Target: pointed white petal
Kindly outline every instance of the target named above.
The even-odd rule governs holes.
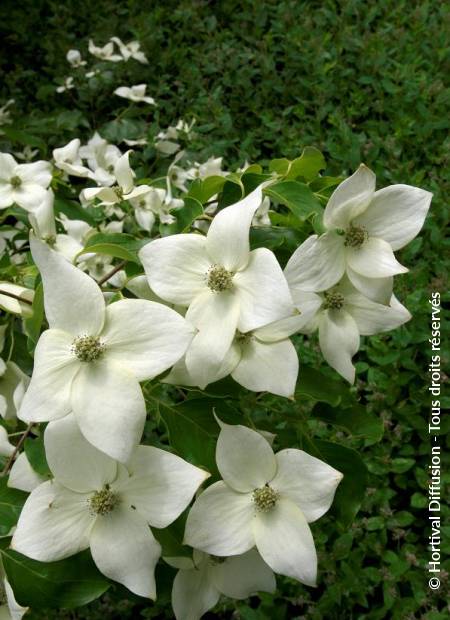
[[[340,184],[333,193],[329,200],[324,212],[324,224],[327,229],[333,229],[337,228],[344,229],[349,225],[352,220],[362,213],[367,207],[372,199],[375,192],[376,178],[375,174],[368,168],[362,164],[355,173]]]
[[[154,573],[155,567],[161,554],[161,548],[144,519],[132,509],[119,505],[110,513],[102,516],[98,516],[91,533],[90,540],[91,553],[94,561],[100,571],[109,578],[122,584],[134,593],[154,600],[156,596],[156,587]]]
[[[339,281],[345,272],[345,250],[343,237],[332,232],[328,232],[321,236],[313,235],[300,245],[289,260],[285,268],[284,273],[294,297],[296,291],[317,292],[329,289]]]
[[[15,460],[10,472],[7,485],[12,488],[14,488],[28,492],[31,492],[46,480],[43,476],[39,475],[31,466],[25,453],[23,451]]]
[[[389,331],[396,328],[410,320],[412,316],[406,308],[393,295],[390,301],[390,305],[379,304],[371,301],[356,291],[352,294],[346,296],[346,309],[356,322],[359,331],[361,335],[371,335]]]
[[[295,391],[299,365],[297,352],[289,339],[285,339],[278,342],[262,342],[256,336],[246,344],[242,345],[242,355],[240,361],[232,373],[233,379],[247,389],[258,392],[266,391],[281,396],[292,397]]]
[[[199,330],[192,341],[186,354],[186,364],[189,374],[197,380],[199,386],[203,389],[210,383],[216,380],[224,363],[225,358],[232,344],[238,323],[240,306],[238,298],[232,291],[214,292],[208,289],[196,298],[187,311],[186,319],[194,325]]]
[[[128,151],[120,157],[116,162],[114,166],[114,174],[118,183],[122,190],[125,195],[131,192],[134,186],[134,173],[131,168],[129,162],[129,156],[131,151]]]
[[[232,490],[222,480],[209,487],[199,496],[188,514],[184,540],[186,544],[214,555],[225,556],[241,554],[252,548],[255,544],[251,526],[254,519],[255,509],[251,493],[239,493]]]
[[[203,371],[199,377],[195,376],[192,372],[189,372],[186,365],[185,358],[176,363],[168,375],[161,380],[163,383],[167,383],[175,385],[200,386],[204,383],[205,379]],[[229,375],[236,367],[241,357],[241,347],[234,342],[231,346],[216,374],[214,377],[208,377],[209,382],[217,381]]]
[[[188,570],[180,570],[175,577],[172,590],[172,606],[176,620],[199,620],[208,611],[216,605],[220,597],[220,593],[214,585],[211,579],[211,572],[205,562],[202,566]]]
[[[207,234],[206,249],[213,263],[220,265],[231,271],[235,271],[244,268],[248,262],[250,249],[249,242],[249,234],[251,222],[256,211],[261,204],[263,199],[261,185],[247,196],[238,202],[223,209],[215,216]]]
[[[344,310],[328,310],[323,312],[319,319],[319,344],[323,355],[328,364],[333,368],[348,381],[353,384],[355,377],[355,369],[352,363],[352,357],[358,351],[360,341],[358,328],[354,320],[349,313]]]
[[[211,263],[206,254],[204,237],[198,234],[180,234],[154,240],[142,248],[138,254],[144,267],[151,289],[162,298],[174,303],[188,306],[195,297],[206,289],[206,279]]]
[[[365,212],[358,217],[354,224],[363,226],[368,232],[370,236],[380,238],[389,243],[394,251],[401,249],[417,236],[422,227],[430,206],[432,194],[422,189],[407,185],[399,184],[387,187],[375,192],[373,199]]]
[[[393,287],[393,275],[385,278],[369,278],[359,274],[351,269],[350,267],[347,267],[347,276],[355,288],[366,297],[373,301],[384,305],[389,304],[392,295]]]
[[[271,484],[275,490],[279,492],[281,497],[294,502],[300,509],[308,522],[312,522],[318,519],[329,510],[333,500],[337,486],[343,477],[341,473],[326,463],[312,456],[301,450],[293,449],[284,449],[276,454],[278,468],[277,473]]]
[[[74,382],[72,392],[72,404],[76,419],[81,431],[85,438],[97,448],[120,462],[127,462],[133,450],[139,442],[143,431],[146,414],[145,403],[140,386],[136,378],[125,368],[110,360],[106,359],[85,365],[78,374]]]
[[[397,261],[389,244],[381,239],[371,237],[359,248],[346,248],[346,253],[348,264],[351,269],[359,274],[369,278],[383,278],[399,274],[408,272],[407,268],[403,266]]]
[[[270,444],[260,433],[241,425],[230,425],[220,422],[221,428],[216,447],[216,460],[218,468],[225,482],[233,489],[240,492],[251,492],[255,489],[263,486],[272,480],[276,472],[276,459]]]
[[[258,512],[253,524],[253,530],[257,549],[265,561],[274,572],[293,578],[309,586],[315,586],[317,573],[317,557],[313,538],[307,522],[301,510],[290,500],[279,499],[273,509],[266,513]]]
[[[290,316],[293,311],[293,304],[288,285],[280,266],[274,254],[266,248],[261,248],[251,251],[247,267],[234,275],[233,284],[240,301],[240,314],[238,327],[241,332],[246,332]]]
[[[31,235],[30,244],[33,258],[41,274],[44,288],[44,301],[46,317],[51,328],[58,328],[76,336],[85,334],[94,336],[98,334],[104,324],[105,304],[102,292],[94,280],[64,259],[64,257],[53,251],[46,245]]]
[[[115,461],[89,443],[82,435],[74,416],[71,414],[63,418],[50,423],[46,428],[44,437],[47,462],[57,482],[74,491],[82,493],[99,490],[107,483],[111,483],[117,475],[117,465]]]
[[[73,338],[64,331],[57,329],[49,329],[41,334],[35,350],[33,375],[29,386],[24,396],[17,416],[26,422],[35,421],[47,421],[59,418],[69,413],[71,409],[70,402],[71,386],[74,378],[80,367],[80,363],[71,350]]]
[[[149,524],[158,528],[165,528],[176,519],[186,508],[191,501],[196,491],[209,474],[200,468],[194,466],[175,455],[160,449],[148,446],[138,446],[127,466],[131,476],[120,485],[121,493],[126,500],[127,504],[135,506],[136,510],[144,517]]]
[[[50,163],[46,161],[41,160],[31,163],[18,165],[16,169],[16,174],[25,182],[40,185],[41,187],[46,189],[50,183],[52,178],[52,167]]]
[[[218,564],[212,568],[211,575],[216,588],[223,594],[228,597],[236,599],[244,599],[261,591],[273,593],[276,588],[276,581],[273,572],[261,557],[256,549],[252,549],[246,553],[241,555],[228,558],[223,562]]]
[[[23,508],[11,544],[13,549],[33,559],[46,562],[55,561],[65,558],[89,547],[89,534],[94,518],[89,511],[88,494],[74,493],[55,482],[50,481],[42,484],[31,492]]]
[[[7,579],[4,579],[3,583],[6,595],[7,607],[4,608],[5,612],[4,617],[2,614],[2,608],[0,605],[0,620],[22,620],[23,616],[28,610],[28,608],[20,606],[15,599],[14,593]]]
[[[132,299],[125,299],[111,304],[107,307],[105,325],[100,338],[104,339],[107,358],[119,362],[134,374],[139,381],[153,378],[169,368],[183,356],[194,334],[194,328],[178,313],[164,305],[144,300]]]
[[[0,425],[0,456],[5,457],[10,457],[15,451],[15,446],[9,442],[8,438],[8,434],[6,428]]]

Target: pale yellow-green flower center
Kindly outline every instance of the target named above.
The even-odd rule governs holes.
[[[344,244],[345,246],[357,249],[361,247],[368,238],[368,233],[363,227],[350,225],[345,232],[345,239]]]
[[[81,362],[91,362],[99,359],[104,352],[105,346],[103,342],[97,337],[87,335],[78,337],[73,341],[72,350]]]
[[[252,497],[258,511],[263,512],[268,512],[273,509],[277,501],[279,496],[278,492],[273,489],[270,485],[266,484],[265,486],[254,490]]]
[[[326,309],[333,309],[338,310],[342,309],[345,300],[343,295],[341,293],[334,291],[328,291],[324,293],[325,302],[323,308]]]
[[[15,189],[19,188],[22,184],[22,180],[18,175],[14,176],[10,179],[10,183],[14,189]]]
[[[231,289],[233,285],[232,280],[234,274],[223,267],[219,265],[214,265],[210,267],[207,273],[207,285],[212,291],[217,292],[222,292]]]
[[[111,490],[109,485],[107,483],[100,491],[96,491],[88,500],[90,511],[94,514],[103,516],[113,511],[120,501],[118,495]]]

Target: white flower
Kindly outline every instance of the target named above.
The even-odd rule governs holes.
[[[81,54],[78,50],[72,49],[67,52],[66,57],[67,60],[71,66],[76,68],[77,67],[83,66],[87,64],[86,61],[82,60]]]
[[[45,477],[38,474],[32,467],[25,452],[21,452],[16,459],[10,471],[7,484],[8,487],[15,488],[29,493],[41,484],[46,481]]]
[[[160,132],[157,137],[157,139],[155,142],[155,147],[158,151],[164,155],[168,156],[172,155],[179,150],[180,146],[179,144],[173,141],[163,138],[164,133]]]
[[[311,237],[297,249],[287,265],[286,272],[292,282],[305,291],[325,291],[337,284],[345,272],[353,284],[362,294],[379,303],[388,303],[392,294],[393,275],[409,271],[396,260],[393,252],[402,248],[416,236],[422,227],[431,202],[432,193],[409,185],[394,185],[375,191],[375,174],[362,164],[355,173],[339,185],[331,196],[324,213],[324,225],[327,231],[324,235]]]
[[[132,41],[126,44],[123,43],[119,37],[111,37],[110,41],[111,41],[117,44],[124,60],[127,61],[132,58],[143,64],[148,64],[148,61],[145,55],[140,49],[140,43],[137,41]]]
[[[0,416],[6,420],[12,420],[16,419],[18,409],[19,409],[25,392],[29,384],[29,377],[12,361],[7,361],[0,377]]]
[[[172,594],[172,605],[176,620],[199,620],[201,616],[216,605],[221,595],[236,599],[244,599],[261,591],[273,593],[276,587],[276,582],[273,572],[261,558],[257,551],[253,549],[241,555],[228,558],[219,558],[211,556],[200,551],[194,550],[192,559],[186,557],[164,558],[168,564],[179,569],[173,583]]]
[[[60,86],[56,88],[56,92],[58,93],[62,93],[68,90],[75,88],[74,82],[74,78],[72,76],[65,78],[63,85]]]
[[[39,152],[39,149],[33,149],[30,145],[26,145],[23,149],[22,151],[14,151],[13,154],[16,158],[22,161],[27,162],[31,162]]]
[[[55,162],[55,166],[71,175],[79,177],[86,177],[90,175],[90,170],[83,165],[79,152],[80,146],[80,141],[77,137],[63,147],[59,148],[53,150],[53,158]]]
[[[128,87],[122,86],[115,89],[114,94],[120,97],[130,100],[134,102],[144,102],[152,105],[156,105],[155,100],[151,97],[145,95],[147,86],[146,84],[140,84],[134,86]]]
[[[214,377],[230,347],[237,330],[244,333],[290,315],[294,309],[287,284],[274,254],[266,248],[259,248],[250,252],[249,241],[249,228],[254,213],[262,201],[262,187],[258,188],[239,202],[220,211],[213,220],[206,237],[199,234],[180,234],[154,240],[140,251],[140,257],[152,290],[158,295],[171,303],[189,306],[185,318],[199,329],[186,356],[187,367],[205,386]]]
[[[95,199],[99,199],[101,205],[113,205],[125,201],[140,197],[149,192],[152,189],[146,185],[135,186],[134,181],[135,173],[131,168],[129,162],[129,155],[131,151],[128,151],[118,159],[114,165],[114,177],[117,184],[113,187],[108,187],[86,188],[80,194],[80,198],[81,202],[90,202]]]
[[[109,143],[96,132],[95,132],[92,138],[88,141],[87,145],[81,146],[79,150],[79,154],[82,159],[86,159],[89,167],[94,172],[90,177],[100,185],[105,186],[110,186],[115,182],[114,171],[114,166],[120,158],[122,154],[118,147]]]
[[[31,303],[23,302],[16,298],[2,293],[2,291],[6,293],[10,293],[25,300],[32,303],[34,296],[34,291],[19,285],[4,281],[0,281],[0,308],[9,312],[22,316],[24,318],[29,318],[33,315]]]
[[[32,236],[30,242],[33,258],[41,273],[44,289],[44,304],[49,327],[41,336],[36,346],[33,375],[19,412],[19,418],[28,421],[49,421],[65,416],[73,410],[81,431],[93,445],[120,461],[126,461],[141,438],[146,415],[145,403],[138,381],[152,378],[169,368],[184,354],[192,337],[192,328],[180,315],[163,305],[136,299],[124,299],[105,307],[104,296],[95,281]]]
[[[150,232],[155,221],[155,215],[158,215],[161,222],[165,224],[169,224],[173,222],[175,218],[169,214],[169,210],[175,207],[173,198],[168,204],[167,199],[167,192],[160,188],[150,187],[148,192],[140,197],[131,199],[130,202],[134,209],[135,217],[138,224],[142,229]],[[182,206],[182,201],[180,201]]]
[[[325,463],[298,449],[286,449],[274,454],[270,445],[259,433],[240,425],[232,426],[222,423],[216,449],[216,462],[223,480],[213,484],[200,495],[188,515],[185,534],[185,543],[215,556],[230,556],[242,554],[256,546],[263,559],[274,571],[313,586],[316,582],[317,560],[314,543],[308,523],[315,521],[329,510],[337,487],[343,475]]]
[[[12,155],[5,153],[0,153],[0,210],[16,204],[30,212],[46,198],[46,191],[52,180],[51,163],[41,160],[36,162],[24,164],[18,164]]]
[[[260,227],[271,226],[271,221],[269,215],[270,201],[269,197],[266,196],[263,201],[263,202],[256,212],[253,218],[252,222],[252,226],[256,227]]]
[[[113,42],[108,42],[105,46],[101,47],[97,47],[92,40],[89,40],[88,48],[90,53],[101,60],[109,61],[114,62],[119,62],[123,60],[122,56],[118,54],[114,54],[114,46]]]
[[[123,142],[129,146],[143,146],[147,144],[148,144],[148,140],[145,138],[139,138],[134,140],[132,139],[124,139]]]
[[[0,425],[0,457],[10,457],[15,451],[15,446],[9,442],[8,435],[6,428]]]
[[[336,286],[327,291],[318,293],[302,291],[295,282],[295,278],[291,281],[292,272],[286,272],[295,306],[307,320],[301,331],[308,333],[318,328],[319,334],[319,344],[325,360],[342,376],[350,383],[354,383],[355,375],[355,368],[352,363],[352,358],[360,348],[360,335],[372,335],[393,330],[411,319],[411,313],[392,295],[388,306],[377,303],[362,295],[346,277]]]
[[[43,483],[33,491],[24,505],[11,544],[12,548],[34,559],[47,562],[65,558],[89,547],[94,561],[102,573],[125,586],[136,594],[154,599],[156,595],[154,569],[161,552],[160,544],[154,539],[149,525],[159,528],[167,527],[185,510],[199,486],[210,475],[169,452],[148,446],[138,446],[125,467],[94,448],[83,438],[72,415],[49,424],[45,433],[46,456],[55,480]]]

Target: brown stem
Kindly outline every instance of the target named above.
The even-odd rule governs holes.
[[[114,275],[119,271],[126,265],[127,261],[123,260],[112,269],[112,270],[99,280],[97,282],[99,286],[101,286],[105,283]]]
[[[0,289],[0,295],[4,295],[8,297],[10,297],[26,304],[32,305],[33,303],[32,301],[21,297],[20,296],[10,292],[4,291]]]
[[[1,474],[3,476],[8,474],[14,462],[17,455],[24,443],[26,439],[29,435],[35,423],[30,423],[25,430],[22,435],[13,452],[9,458]]]

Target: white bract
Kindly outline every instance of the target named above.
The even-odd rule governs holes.
[[[137,41],[132,41],[126,44],[122,42],[119,37],[111,37],[110,41],[111,41],[117,44],[124,60],[127,61],[132,58],[143,64],[148,64],[148,61],[145,55],[140,49],[140,43]]]
[[[55,480],[45,482],[34,489],[24,505],[11,544],[12,548],[34,559],[46,562],[62,559],[90,547],[93,559],[100,571],[108,577],[122,584],[136,594],[154,599],[156,595],[154,568],[161,554],[161,547],[153,536],[149,525],[159,528],[167,527],[186,509],[196,491],[209,474],[168,452],[149,446],[138,446],[125,467],[96,449],[83,438],[72,415],[48,425],[45,434],[46,457]]]
[[[134,208],[134,212],[135,218],[139,226],[144,230],[150,232],[155,221],[155,216],[158,215],[160,222],[164,224],[172,224],[176,219],[168,212],[172,209],[178,208],[183,206],[183,201],[171,198],[168,192],[161,188],[149,187],[147,192],[139,197],[130,199],[130,203]]]
[[[245,553],[255,546],[263,559],[276,573],[291,577],[313,587],[316,583],[317,559],[313,538],[308,523],[316,521],[329,510],[337,487],[343,475],[330,466],[301,450],[285,449],[275,454],[267,440],[259,433],[240,425],[233,426],[222,423],[216,449],[216,462],[223,479],[211,485],[198,497],[189,513],[186,524],[185,543],[215,556],[231,556]]]
[[[56,92],[61,93],[62,93],[75,88],[74,79],[71,75],[70,77],[65,78],[63,85],[59,86],[56,88]]]
[[[156,105],[155,101],[151,96],[146,96],[146,91],[147,87],[146,83],[133,86],[129,87],[122,86],[115,89],[114,93],[118,96],[129,100],[137,103],[144,102],[152,105]]]
[[[122,153],[118,147],[109,143],[96,132],[95,132],[92,138],[88,141],[86,145],[80,146],[79,153],[81,158],[87,160],[88,166],[93,173],[89,176],[100,185],[105,186],[110,186],[115,182],[114,171],[115,165],[122,155]]]
[[[10,360],[6,362],[0,372],[0,416],[6,420],[12,420],[16,419],[18,409],[19,409],[25,392],[29,384],[29,377],[18,367],[16,363]],[[0,358],[0,367],[3,361]]]
[[[172,592],[172,605],[176,620],[199,620],[205,613],[216,605],[222,595],[235,599],[244,599],[261,591],[273,593],[276,587],[275,577],[273,572],[261,558],[256,550],[252,549],[244,554],[228,558],[222,558],[211,556],[200,551],[194,550],[192,559],[186,557],[164,558],[168,564],[179,569],[173,583]]]
[[[395,259],[394,251],[401,249],[416,236],[422,227],[431,202],[432,194],[422,189],[402,184],[394,185],[375,191],[376,174],[362,164],[357,171],[336,188],[325,209],[323,221],[327,232],[320,236],[312,236],[303,243],[292,256],[286,268],[286,274],[297,287],[305,291],[325,291],[338,283],[345,273],[353,284],[360,292],[374,301],[386,304],[391,299],[393,276],[409,271]]]
[[[8,438],[8,434],[6,428],[0,425],[0,457],[9,457],[13,454],[15,450],[15,446],[10,442]]]
[[[70,49],[66,54],[66,58],[70,65],[75,68],[83,66],[87,64],[85,60],[82,60],[81,54],[79,50],[74,49]]]
[[[53,150],[53,158],[55,162],[55,166],[73,176],[81,177],[85,177],[89,176],[91,171],[85,166],[84,166],[79,153],[80,145],[80,140],[77,138],[72,140],[65,146]]]
[[[122,55],[116,54],[114,52],[114,45],[112,41],[108,42],[105,46],[101,47],[95,45],[93,40],[89,40],[88,49],[91,54],[101,60],[114,62],[118,62],[123,61]]]
[[[360,348],[360,335],[372,335],[393,330],[411,319],[411,313],[392,295],[388,305],[377,303],[362,295],[351,283],[346,277],[336,286],[322,293],[306,292],[298,288],[295,279],[291,280],[291,273],[286,272],[287,279],[289,284],[294,302],[301,315],[309,319],[300,329],[305,333],[310,333],[317,328],[319,333],[319,344],[325,360],[342,376],[352,384],[355,379],[355,368],[352,363],[352,358]]]
[[[173,365],[185,352],[192,338],[193,329],[178,313],[163,305],[143,300],[125,299],[106,306],[102,292],[94,280],[72,265],[32,235],[30,242],[33,258],[41,273],[44,289],[44,305],[49,327],[40,337],[35,350],[35,363],[31,382],[20,408],[19,417],[26,421],[50,421],[64,416],[73,411],[82,432],[93,445],[120,461],[126,461],[141,438],[146,414],[145,402],[138,381],[153,378]]]
[[[179,234],[152,241],[140,251],[140,257],[152,290],[163,299],[178,305],[188,307],[186,318],[199,330],[186,356],[186,364],[189,372],[194,374],[202,385],[207,385],[216,375],[232,343],[236,330],[245,333],[290,315],[294,311],[287,283],[274,254],[265,247],[250,251],[249,232],[252,217],[262,201],[262,189],[259,187],[239,202],[220,211],[215,217],[206,236],[198,234]]]
[[[52,173],[51,164],[43,160],[31,163],[23,164],[18,164],[12,155],[7,153],[0,153],[0,209],[4,209],[15,204],[29,211],[35,209],[45,198],[47,189],[50,184],[52,177]]]
[[[28,318],[32,316],[32,308],[31,304],[26,302],[32,302],[34,297],[34,291],[23,286],[4,281],[0,281],[0,309],[6,310],[8,312]],[[16,297],[12,297],[6,294],[2,294],[2,292],[14,295]],[[22,302],[21,299],[26,300]]]

